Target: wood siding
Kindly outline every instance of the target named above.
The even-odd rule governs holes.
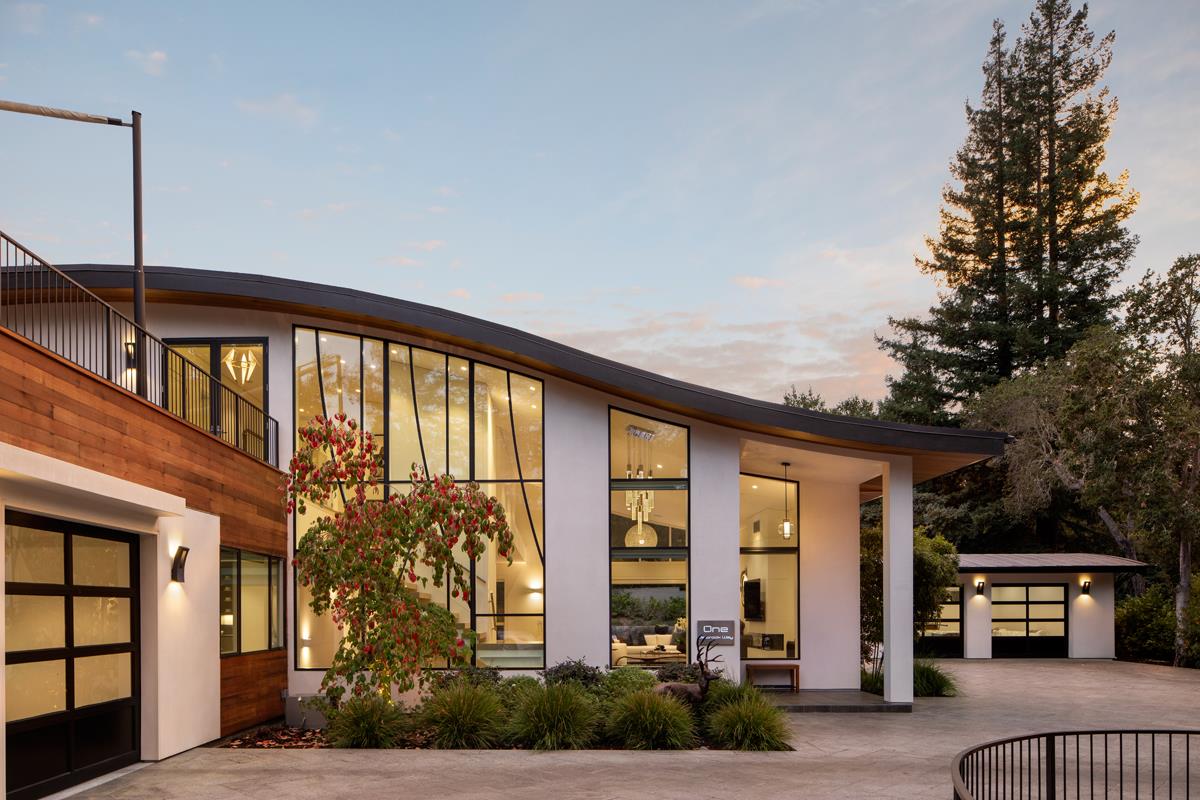
[[[220,538],[223,545],[279,556],[287,557],[287,520],[277,490],[283,475],[277,470],[129,392],[0,327],[0,441],[185,498],[188,507],[220,517]],[[284,712],[280,692],[288,686],[285,650],[222,659],[222,734],[280,716]]]
[[[282,717],[284,713],[283,693],[287,690],[287,651],[280,650],[224,657],[221,662],[221,736],[227,736],[257,724]]]

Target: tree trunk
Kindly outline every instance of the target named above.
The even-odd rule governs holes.
[[[1136,549],[1132,541],[1124,531],[1121,526],[1104,506],[1098,507],[1098,513],[1103,523],[1120,550],[1123,556],[1130,559],[1137,560]],[[1136,572],[1131,579],[1131,587],[1135,595],[1141,596],[1146,591],[1146,577]]]
[[[1189,532],[1184,532],[1180,538],[1179,561],[1179,578],[1175,594],[1175,604],[1176,626],[1174,666],[1182,666],[1187,645],[1186,634],[1186,615],[1191,595],[1192,550]]]

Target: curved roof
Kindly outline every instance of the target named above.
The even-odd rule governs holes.
[[[251,308],[296,313],[372,326],[428,337],[499,357],[533,369],[666,410],[749,431],[826,444],[883,452],[913,454],[915,479],[923,480],[1002,453],[1006,436],[997,432],[909,425],[816,412],[749,398],[680,381],[606,359],[526,332],[440,308],[362,291],[270,276],[162,266],[146,266],[147,297],[150,301]],[[129,299],[132,267],[124,265],[74,264],[58,266],[85,286],[110,299]]]

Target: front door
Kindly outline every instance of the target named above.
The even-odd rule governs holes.
[[[37,798],[139,760],[138,550],[136,536],[9,511],[5,518],[5,647],[7,782],[8,798]]]
[[[992,654],[993,658],[1014,657],[1045,657],[1064,658],[1068,656],[1067,621],[1067,584],[994,584],[992,588]]]

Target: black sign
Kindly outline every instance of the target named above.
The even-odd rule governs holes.
[[[730,620],[701,620],[696,623],[697,639],[718,646],[735,646],[735,632],[734,621]]]

